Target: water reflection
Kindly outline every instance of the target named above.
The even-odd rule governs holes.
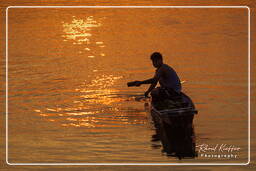
[[[180,159],[185,158],[193,158],[197,156],[197,152],[194,150],[196,149],[195,142],[195,135],[193,126],[190,126],[189,124],[181,126],[182,125],[176,126],[169,126],[171,125],[160,123],[154,119],[154,124],[156,133],[152,136],[152,143],[153,143],[152,147],[155,148],[160,148],[161,146],[154,143],[157,141],[161,141],[162,146],[162,152],[166,153],[166,155],[172,157],[176,157]]]
[[[86,20],[80,19],[76,19],[75,15],[74,17],[73,15],[73,20],[69,23],[62,22],[63,24],[63,31],[65,34],[61,37],[66,38],[63,40],[73,40],[73,44],[81,44],[83,43],[90,44],[90,40],[89,38],[93,35],[90,32],[92,28],[99,27],[101,26],[101,23],[99,23],[95,20],[93,16],[90,16],[85,19]]]
[[[123,77],[121,76],[107,75],[103,74],[103,75],[96,76],[96,78],[91,81],[90,84],[88,84],[84,83],[81,87],[75,90],[83,94],[79,96],[83,98],[83,103],[91,103],[96,104],[109,105],[113,103],[123,101],[124,99],[115,95],[118,94],[118,90],[112,88],[115,82]]]
[[[101,130],[96,128],[107,128],[124,127],[125,125],[136,124],[145,124],[147,121],[144,110],[138,109],[138,105],[130,105],[127,107],[127,101],[134,102],[136,96],[132,96],[122,91],[117,88],[122,81],[120,81],[123,77],[117,73],[113,74],[103,74],[99,72],[98,68],[93,68],[90,76],[88,76],[84,82],[80,82],[78,86],[70,91],[69,99],[61,100],[54,104],[49,104],[47,107],[43,108],[34,109],[34,112],[48,121],[62,125],[64,127],[73,127],[94,128],[89,130],[97,132]],[[68,21],[63,21],[62,24],[63,29],[62,36],[65,45],[73,51],[77,53],[76,56],[88,58],[89,61],[94,61],[94,59],[107,56],[107,53],[104,51],[106,46],[99,33],[103,28],[103,18],[93,16],[79,17],[74,16]],[[60,94],[55,96],[61,96]]]
[[[127,101],[135,101],[136,96],[131,96],[120,93],[120,90],[113,88],[115,84],[117,84],[118,80],[122,79],[122,76],[116,76],[111,74],[109,75],[103,74],[97,76],[93,79],[90,82],[86,81],[75,89],[76,95],[75,99],[72,103],[63,105],[66,107],[58,107],[61,105],[54,107],[42,109],[35,109],[34,111],[38,113],[42,117],[46,118],[48,121],[60,123],[63,127],[75,127],[98,128],[107,128],[123,127],[124,125],[135,124],[145,124],[147,120],[144,110],[135,109],[131,107],[125,108],[121,103],[127,103]]]
[[[89,16],[82,19],[74,16],[73,17],[71,22],[62,22],[63,29],[63,33],[62,38],[63,36],[63,41],[68,42],[72,42],[72,44],[77,46],[78,50],[77,49],[78,54],[82,54],[87,52],[87,57],[90,58],[95,58],[96,54],[101,56],[105,56],[105,53],[99,51],[97,48],[101,48],[105,47],[104,42],[101,40],[95,40],[96,35],[98,34],[94,34],[95,29],[101,27],[102,25],[101,21],[100,19],[96,20],[94,16]]]

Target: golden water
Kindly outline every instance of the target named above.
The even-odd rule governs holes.
[[[8,13],[9,39],[8,62],[9,94],[8,132],[9,144],[9,162],[16,163],[46,163],[53,162],[57,163],[116,162],[177,162],[177,158],[170,158],[161,152],[161,142],[151,142],[152,137],[155,133],[148,108],[148,101],[135,101],[136,97],[143,94],[147,86],[128,88],[125,84],[130,81],[150,78],[155,73],[149,57],[152,52],[159,51],[164,55],[164,60],[175,69],[182,80],[186,81],[183,85],[183,91],[192,98],[199,112],[194,121],[197,144],[227,144],[236,146],[241,148],[238,159],[199,158],[183,160],[181,162],[227,162],[236,163],[247,162],[248,98],[248,36],[247,9],[72,9],[21,9],[11,8]]]

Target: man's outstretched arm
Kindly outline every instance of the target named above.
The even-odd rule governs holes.
[[[137,81],[129,82],[127,83],[128,87],[133,86],[140,86],[142,84],[151,84],[155,82],[155,78],[150,78],[152,79],[148,79],[143,81]]]
[[[143,81],[142,82],[142,83],[146,83],[145,82],[149,84],[151,84],[147,91],[146,91],[144,95],[146,96],[144,97],[148,97],[148,95],[156,86],[162,74],[163,70],[159,69],[161,70],[158,70],[158,72],[156,72],[155,76],[151,79]]]
[[[130,82],[127,83],[128,86],[140,86],[142,84],[151,84],[147,91],[146,91],[144,95],[147,97],[148,97],[148,95],[156,86],[159,79],[156,78],[158,77],[156,77],[142,81],[138,81]]]
[[[153,82],[145,93],[144,92],[145,97],[148,97],[148,94],[156,87],[157,83],[157,81]]]
[[[143,81],[140,81],[140,84],[152,84],[156,81],[155,78],[151,78]]]

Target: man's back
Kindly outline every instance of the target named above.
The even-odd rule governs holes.
[[[181,85],[180,80],[177,74],[174,69],[166,64],[162,64],[156,71],[156,76],[159,77],[159,82],[161,87],[166,88],[170,88],[176,91],[176,92],[180,92],[181,90]]]

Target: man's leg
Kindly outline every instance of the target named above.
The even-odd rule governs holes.
[[[161,100],[160,91],[160,87],[156,87],[158,88],[154,88],[151,92],[152,102],[156,102],[160,100]]]

